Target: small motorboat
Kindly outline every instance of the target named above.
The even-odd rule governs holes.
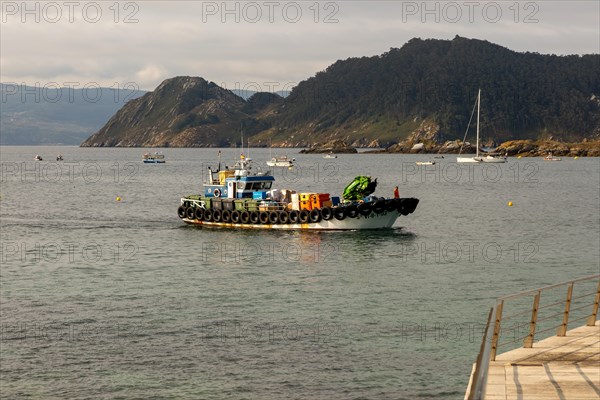
[[[290,159],[286,156],[275,156],[269,161],[267,161],[267,165],[273,167],[293,167],[293,163],[295,160],[295,158]]]
[[[40,155],[36,155],[34,158],[35,161],[42,161],[43,159]]]
[[[435,165],[435,161],[418,161],[414,164],[422,166],[423,165]]]
[[[562,159],[558,157],[553,156],[552,153],[550,153],[542,159],[545,161],[562,161]]]
[[[323,158],[328,159],[336,159],[337,157],[337,155],[331,152],[326,154],[323,157]]]
[[[164,154],[157,152],[153,153],[155,154],[145,153],[142,158],[144,163],[155,164],[160,164],[165,163]]]
[[[56,157],[56,161],[63,161],[64,159],[62,154],[60,154]]]

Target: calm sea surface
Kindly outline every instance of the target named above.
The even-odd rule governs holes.
[[[399,218],[394,229],[356,232],[270,232],[188,227],[175,214],[182,195],[199,193],[205,167],[218,159],[216,149],[164,149],[166,165],[145,165],[140,161],[144,149],[100,149],[69,147],[0,147],[1,160],[0,389],[1,398],[56,399],[416,399],[462,399],[480,343],[481,330],[494,299],[504,295],[600,272],[600,160],[564,158],[562,162],[512,158],[504,165],[457,166],[452,155],[426,168],[413,163],[429,156],[399,155],[341,155],[335,160],[288,151],[298,165],[294,170],[276,170],[277,187],[339,194],[357,174],[378,177],[378,196],[390,196],[396,184],[402,195],[421,199],[415,214]],[[264,165],[269,156],[269,149],[250,150],[250,157]],[[222,162],[231,164],[239,151],[225,148]],[[64,154],[65,162],[53,161],[58,153]],[[36,153],[45,157],[43,162],[32,161]]]

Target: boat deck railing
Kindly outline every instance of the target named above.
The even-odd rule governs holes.
[[[569,325],[577,322],[581,325],[584,320],[587,326],[594,326],[598,315],[600,299],[600,274],[581,278],[510,295],[497,299],[496,303],[490,310],[470,386],[470,390],[467,394],[466,399],[484,399],[487,379],[487,374],[490,362],[495,361],[500,348],[506,351],[520,347],[529,348],[533,347],[537,341],[554,335],[559,336],[565,336]]]

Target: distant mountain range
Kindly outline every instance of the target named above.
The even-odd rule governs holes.
[[[485,41],[457,37],[452,40],[413,39],[399,49],[393,48],[380,56],[353,58],[336,62],[313,77],[299,83],[286,98],[274,93],[256,93],[246,99],[200,77],[177,77],[166,80],[154,90],[129,101],[102,127],[83,142],[82,146],[167,146],[182,147],[239,146],[241,131],[253,146],[283,146],[306,147],[318,142],[340,139],[354,146],[387,145],[422,136],[439,143],[449,140],[462,139],[469,121],[478,88],[482,89],[481,136],[486,146],[517,139],[554,139],[573,142],[600,138],[600,54],[563,56],[519,53]],[[474,141],[474,133],[469,133],[467,140]]]
[[[0,145],[79,145],[92,134],[104,126],[110,118],[128,102],[146,94],[146,91],[130,89],[99,88],[91,87],[87,89],[25,86],[21,84],[0,84]],[[248,90],[232,90],[235,94],[246,100],[257,92]],[[290,92],[282,91],[280,95],[287,96]]]
[[[20,84],[0,84],[1,105],[0,110],[0,144],[7,145],[35,145],[54,144],[77,145],[103,126],[109,118],[129,100],[144,94],[145,92],[131,89],[91,88],[85,89],[25,86]]]

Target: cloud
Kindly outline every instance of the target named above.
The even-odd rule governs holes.
[[[146,87],[151,86],[158,82],[170,77],[168,74],[168,70],[162,66],[158,65],[147,65],[135,73],[136,80],[134,81],[141,87]]]
[[[153,89],[165,78],[178,75],[200,76],[219,83],[278,82],[296,82],[311,76],[339,59],[381,54],[391,47],[400,47],[412,37],[450,39],[457,35],[491,41],[517,51],[563,54],[600,53],[599,29],[600,2],[587,1],[559,2],[456,2],[364,1],[329,2],[201,2],[179,1],[91,2],[102,7],[101,19],[91,9],[84,15],[83,4],[75,10],[72,22],[64,9],[60,21],[50,22],[57,14],[44,15],[41,5],[38,23],[31,14],[25,17],[13,9],[4,12],[0,38],[0,80],[12,82],[60,82],[65,79],[75,79],[79,82],[96,82],[109,86],[117,82],[136,82],[141,89]],[[4,11],[7,3],[20,7],[21,2],[2,2]]]

